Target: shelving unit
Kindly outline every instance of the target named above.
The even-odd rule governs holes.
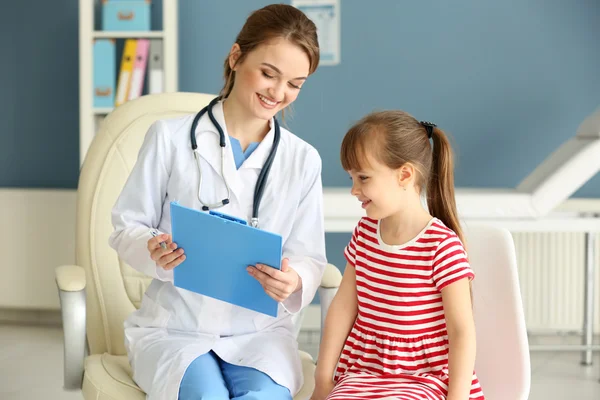
[[[139,31],[105,31],[99,30],[100,26],[95,25],[95,11],[100,10],[99,0],[79,0],[79,112],[80,166],[82,165],[89,147],[102,120],[111,112],[114,108],[93,108],[93,43],[95,39],[120,39],[137,38],[161,39],[163,44],[164,92],[176,92],[178,88],[178,27],[177,23],[178,17],[177,0],[162,0],[162,30]],[[120,64],[120,54],[117,54],[117,60]]]
[[[129,38],[133,37],[138,38],[163,38],[164,35],[164,31],[151,31],[147,32],[125,31],[122,32],[118,31],[107,32],[103,31],[93,31],[93,38]]]

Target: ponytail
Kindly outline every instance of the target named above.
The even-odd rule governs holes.
[[[449,228],[455,232],[465,247],[464,240],[456,206],[454,184],[454,175],[453,170],[454,164],[452,150],[446,134],[438,128],[434,126],[431,136],[433,143],[432,166],[429,181],[426,189],[429,212],[433,216],[438,218]]]
[[[452,150],[446,134],[441,130],[434,126],[431,136],[433,143],[432,168],[429,181],[427,188],[427,201],[430,215],[438,218],[449,228],[455,232],[466,250],[467,246],[461,229],[456,206],[454,184],[454,175],[453,170],[454,164]],[[470,280],[469,285],[471,304],[473,304],[472,282]]]

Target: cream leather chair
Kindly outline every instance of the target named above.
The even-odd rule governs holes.
[[[145,399],[145,395],[134,383],[125,350],[123,326],[124,319],[140,305],[142,295],[152,279],[142,275],[121,261],[114,250],[108,246],[108,238],[112,230],[110,216],[111,210],[135,162],[143,139],[149,125],[156,120],[197,112],[215,96],[207,94],[173,93],[146,96],[124,104],[107,116],[89,148],[80,176],[78,188],[76,240],[76,266],[61,266],[56,269],[56,279],[59,290],[63,320],[65,348],[64,361],[64,389],[81,389],[84,399],[128,400]],[[334,266],[328,265],[319,293],[324,316],[341,280],[341,274]],[[295,399],[306,399],[312,392],[314,385],[314,363],[310,355],[301,352],[305,385]],[[298,332],[302,317],[295,321]]]

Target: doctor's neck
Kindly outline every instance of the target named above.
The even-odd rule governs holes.
[[[239,141],[243,151],[247,148],[250,143],[255,142],[261,142],[270,129],[269,121],[258,118],[248,111],[232,96],[223,101],[223,109],[227,132],[230,136],[235,138]]]

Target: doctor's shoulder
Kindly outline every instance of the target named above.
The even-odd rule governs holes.
[[[288,160],[294,160],[293,163],[303,169],[315,170],[320,173],[322,161],[319,153],[316,148],[309,143],[293,133],[284,128],[281,128],[282,134],[281,139],[287,154],[286,156]]]
[[[166,144],[170,142],[175,148],[188,142],[189,140],[189,131],[195,114],[190,114],[186,115],[169,118],[160,119],[153,122],[149,127],[146,136],[150,136],[154,135],[158,136],[158,141]]]

